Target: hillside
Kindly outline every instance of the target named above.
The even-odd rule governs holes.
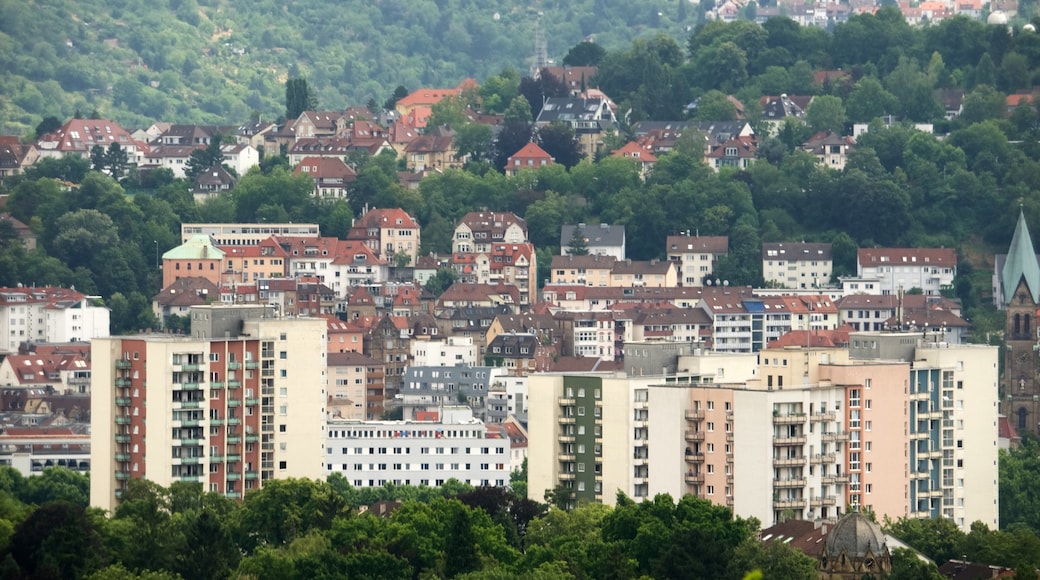
[[[608,50],[623,48],[635,37],[664,31],[683,37],[683,26],[674,21],[679,11],[675,0],[651,0],[635,4],[619,0],[583,0],[522,3],[516,0],[349,0],[334,3],[320,0],[150,0],[0,0],[0,134],[26,134],[45,116],[68,118],[78,109],[87,115],[95,110],[130,126],[148,125],[155,120],[204,123],[246,119],[254,110],[269,119],[284,113],[284,81],[288,75],[304,75],[318,95],[320,106],[331,108],[386,99],[395,87],[454,86],[465,77],[484,78],[510,66],[526,73],[533,60],[536,31],[540,19],[550,58],[559,61],[569,48],[590,34]]]

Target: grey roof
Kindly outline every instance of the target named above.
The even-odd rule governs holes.
[[[613,224],[578,224],[576,225],[563,225],[561,231],[561,247],[567,247],[572,239],[576,228],[580,229],[584,234],[588,248],[617,247],[625,247],[625,226]]]
[[[1010,303],[1018,286],[1020,280],[1024,278],[1034,303],[1040,303],[1040,265],[1037,261],[1027,223],[1023,212],[1021,211],[1001,274],[1001,280],[1005,305]]]
[[[601,129],[614,124],[615,120],[609,107],[603,99],[593,98],[567,97],[550,97],[545,101],[536,121],[539,126],[559,121],[570,123],[577,121],[590,121],[598,123]]]
[[[826,555],[831,558],[836,558],[844,551],[849,558],[863,558],[868,552],[879,556],[886,547],[884,535],[880,527],[859,512],[851,512],[843,517],[827,535],[826,542]]]

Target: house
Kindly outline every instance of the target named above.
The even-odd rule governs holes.
[[[418,136],[404,147],[407,169],[416,172],[421,172],[429,170],[442,170],[450,168],[461,168],[465,160],[457,158],[457,149],[455,145],[454,130],[443,127],[439,127],[432,132]]]
[[[832,270],[832,255],[830,243],[802,243],[762,243],[762,254],[763,276],[766,283],[781,287],[798,289],[817,288],[829,284]]]
[[[294,170],[294,175],[305,174],[314,181],[313,196],[324,199],[347,199],[350,187],[357,178],[357,173],[340,158],[336,157],[304,157]]]
[[[258,150],[249,144],[231,143],[221,145],[221,151],[223,163],[232,169],[238,176],[244,176],[248,171],[254,167],[258,167],[260,158]]]
[[[191,307],[208,304],[220,300],[220,286],[207,279],[200,277],[182,277],[165,287],[152,298],[152,310],[155,317],[165,325],[170,316],[175,315],[182,317],[189,316]]]
[[[528,230],[526,221],[512,212],[498,212],[481,211],[467,213],[456,222],[452,243],[452,253],[472,253],[489,252],[494,244],[504,243],[509,244],[527,243]]]
[[[548,97],[545,102],[535,122],[536,127],[542,127],[555,122],[562,122],[571,126],[585,156],[591,161],[599,150],[605,135],[609,132],[616,132],[618,128],[617,118],[607,99],[587,99],[572,97]]]
[[[34,287],[0,288],[0,353],[17,352],[24,343],[72,342],[85,341],[110,334],[110,312],[108,307],[94,305],[94,297],[88,296],[73,289],[47,286]]]
[[[626,255],[626,247],[625,226],[616,224],[590,224],[581,223],[574,225],[566,224],[561,227],[560,247],[562,255],[566,256],[570,254],[570,246],[576,234],[583,239],[589,254],[607,256],[611,256],[619,260],[624,260]]]
[[[689,235],[688,231],[685,235],[674,235],[666,237],[666,249],[667,259],[676,264],[678,282],[679,286],[689,286],[698,287],[703,285],[704,281],[712,278],[718,259],[728,254],[728,236],[711,236]]]
[[[485,365],[496,367],[504,367],[511,376],[525,376],[535,372],[546,372],[550,370],[554,356],[559,356],[559,344],[546,343],[534,334],[509,333],[498,335],[489,343],[484,356]]]
[[[402,116],[406,116],[417,107],[423,106],[428,107],[438,103],[442,100],[449,97],[456,97],[462,94],[463,90],[470,90],[475,89],[479,86],[475,80],[471,78],[466,78],[456,88],[444,89],[419,89],[398,100],[394,107]]]
[[[520,291],[516,286],[503,284],[496,285],[456,282],[438,297],[436,307],[436,313],[442,312],[446,309],[472,307],[498,307],[504,305],[509,307],[513,312],[517,311],[520,303]]]
[[[592,81],[598,71],[598,67],[594,66],[573,66],[565,65],[563,66],[550,66],[539,69],[535,72],[536,78],[540,78],[541,74],[548,74],[565,85],[571,96],[578,96],[592,84]]]
[[[611,272],[618,259],[613,255],[590,254],[582,256],[567,255],[563,256],[554,256],[551,263],[550,278],[552,285],[561,285],[570,284],[595,287],[611,287]]]
[[[140,149],[130,134],[116,122],[103,119],[71,119],[56,131],[40,137],[36,145],[40,158],[50,158],[59,159],[67,155],[73,155],[89,159],[90,151],[96,144],[107,150],[113,144],[117,144],[126,151],[131,164],[140,163]]]
[[[263,305],[273,307],[278,316],[297,317],[315,317],[325,315],[331,315],[335,309],[336,299],[335,293],[327,286],[318,281],[315,277],[305,277],[296,278],[284,278],[260,279],[255,283],[258,294],[258,303]]]
[[[420,244],[420,228],[414,218],[400,208],[390,208],[388,209],[371,209],[353,221],[352,227],[347,236],[347,240],[362,240],[374,251],[377,256],[393,263],[397,256],[407,257],[406,266],[414,266]]]
[[[192,193],[196,202],[200,203],[209,198],[230,192],[234,187],[237,182],[237,178],[230,173],[222,164],[214,164],[210,168],[196,176]]]
[[[963,89],[939,89],[939,98],[943,105],[945,111],[944,116],[947,120],[951,120],[960,116],[963,109],[963,103],[965,92]]]
[[[957,270],[957,257],[956,250],[952,248],[860,248],[857,253],[857,277],[866,280],[877,280],[876,293],[884,295],[897,294],[900,289],[908,291],[914,288],[920,289],[926,296],[940,296],[942,288],[952,286]]]
[[[224,264],[225,252],[214,244],[213,239],[207,235],[194,235],[187,241],[163,254],[162,259],[163,287],[167,287],[178,279],[188,277],[202,277],[219,286]]]
[[[278,278],[286,278],[289,274],[289,253],[286,248],[279,244],[280,239],[273,236],[256,245],[238,245],[218,246],[224,253],[223,267],[220,273],[220,281],[223,286],[254,283],[261,279]],[[312,238],[287,238],[297,240],[307,240]]]
[[[336,111],[303,111],[297,119],[290,124],[290,129],[297,138],[310,138],[333,137],[337,136],[337,123],[343,114]]]
[[[325,278],[325,282],[335,291],[338,296],[346,297],[349,290],[358,286],[376,284],[386,282],[389,276],[390,263],[376,254],[363,240],[339,240],[336,249],[336,254],[330,265],[331,271]]]
[[[264,150],[265,135],[277,129],[277,125],[273,123],[258,120],[238,127],[235,132],[236,142],[242,144],[251,146],[258,151]]]
[[[2,186],[7,178],[23,173],[25,169],[33,165],[39,157],[36,146],[31,144],[25,145],[20,142],[17,136],[0,136],[0,186]]]
[[[535,169],[553,164],[553,158],[535,143],[528,143],[518,151],[508,158],[505,168],[505,174],[508,176],[515,176],[522,169],[528,168]]]
[[[639,168],[640,177],[645,180],[649,174],[657,160],[657,158],[649,149],[645,148],[635,141],[631,141],[610,154],[615,157],[621,157],[631,159],[637,163]]]
[[[842,136],[829,131],[817,133],[800,147],[816,157],[818,161],[825,166],[835,170],[843,170],[849,153],[855,149],[856,142],[852,136]]]
[[[21,241],[24,248],[28,251],[32,251],[36,249],[37,245],[37,239],[36,235],[29,226],[16,219],[8,213],[0,213],[0,223],[8,223]]]
[[[626,259],[616,261],[610,273],[611,279],[610,285],[614,287],[647,287],[652,288],[677,287],[677,277],[675,265],[672,261],[654,259],[647,261]]]
[[[775,96],[762,96],[759,102],[762,120],[769,126],[769,136],[778,133],[784,122],[789,119],[803,120],[805,116],[805,112],[812,100],[813,96],[790,96],[786,94]]]
[[[359,352],[329,352],[328,357],[328,412],[330,419],[372,420],[381,418],[384,410],[385,394],[385,364]]]
[[[732,167],[740,169],[747,169],[757,159],[757,139],[751,136],[733,138],[722,143],[711,147],[711,151],[705,156],[708,164],[715,172],[719,172],[723,167]]]

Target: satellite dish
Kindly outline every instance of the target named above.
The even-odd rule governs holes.
[[[725,287],[728,287],[730,281],[726,280],[722,282]]]
[[[712,281],[711,279],[707,279],[706,281],[705,279],[705,285],[710,286],[712,285]]]

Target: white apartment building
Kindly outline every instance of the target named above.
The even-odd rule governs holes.
[[[74,290],[56,287],[19,287],[15,288],[0,288],[0,353],[18,352],[19,343],[66,343],[84,341],[110,335],[110,312],[107,307],[94,305],[93,300],[97,298],[85,295]]]
[[[220,223],[184,223],[181,227],[181,244],[185,243],[196,235],[207,235],[213,238],[215,246],[255,246],[272,236],[287,237],[299,237],[318,238],[320,233],[318,224],[276,224]]]
[[[453,478],[475,486],[505,486],[509,484],[510,466],[510,439],[501,436],[499,431],[489,432],[484,423],[473,417],[472,410],[466,406],[444,406],[441,420],[427,421],[329,421],[326,445],[328,473],[341,473],[354,487],[378,487],[388,483],[399,485],[440,485]]]
[[[762,254],[763,276],[766,284],[773,284],[781,287],[797,289],[818,288],[829,284],[832,270],[832,249],[830,243],[762,243]]]
[[[478,348],[474,345],[472,337],[450,336],[443,340],[421,340],[422,337],[412,340],[410,344],[411,352],[411,365],[427,367],[450,366],[476,366],[478,362]]]
[[[94,339],[91,352],[93,366],[90,505],[107,510],[114,510],[129,478],[146,478],[166,487],[176,481],[201,482],[206,490],[236,498],[274,478],[298,477],[319,478],[325,476],[326,320],[302,318],[270,318],[272,311],[261,307],[212,307],[192,309],[192,336],[143,335]]]
[[[728,254],[728,236],[708,236],[690,235],[681,235],[668,236],[666,240],[667,259],[675,263],[678,270],[678,280],[680,286],[689,287],[699,287],[704,285],[704,281],[714,275],[714,270],[718,259]]]
[[[900,289],[908,291],[914,288],[921,289],[926,296],[940,296],[942,287],[951,285],[956,275],[957,261],[956,249],[951,248],[860,248],[857,254],[857,277],[864,280],[864,285],[869,280],[876,280],[878,290],[870,293],[886,295],[898,293]]]

